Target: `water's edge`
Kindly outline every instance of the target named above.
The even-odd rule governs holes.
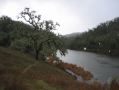
[[[95,78],[101,81],[106,81],[110,78],[119,78],[119,58],[115,57],[112,57],[108,56],[95,53],[85,52],[80,51],[68,50],[68,54],[64,57],[59,54],[56,55],[64,62],[75,64],[78,66],[84,67],[86,69],[92,73],[94,77]]]

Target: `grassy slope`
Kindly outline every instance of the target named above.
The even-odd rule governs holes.
[[[39,62],[33,59],[30,55],[24,54],[20,52],[16,51],[6,48],[4,48],[0,47],[0,90],[107,90],[104,86],[98,83],[94,82],[94,84],[87,84],[83,82],[79,82],[77,81],[72,77],[64,71],[54,66],[41,61]],[[109,90],[119,90],[119,85],[116,85],[118,84],[114,82],[114,84],[112,84],[112,89]]]
[[[7,90],[11,89],[9,90],[18,90],[16,89],[21,88],[22,90],[26,89],[31,90],[63,90],[63,85],[70,80],[72,81],[73,79],[65,72],[64,71],[57,68],[44,62],[36,62],[31,56],[15,51],[9,49],[3,48],[0,47],[0,84],[1,90],[3,89],[1,88],[7,88]]]

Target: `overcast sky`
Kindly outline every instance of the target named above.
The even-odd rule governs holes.
[[[42,18],[49,20],[51,19],[52,20],[59,23],[60,24],[60,28],[56,31],[59,33],[65,35],[63,34],[68,34],[70,33],[87,31],[87,30],[96,26],[100,23],[105,21],[110,20],[116,17],[119,17],[119,0],[0,0],[0,16],[5,15],[9,16],[10,17],[15,20],[17,19],[17,17],[22,10],[26,7],[28,7],[32,9],[33,10],[37,11],[37,13],[42,15]]]

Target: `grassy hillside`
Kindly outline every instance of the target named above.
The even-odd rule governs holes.
[[[107,84],[103,85],[95,81],[94,83],[90,84],[88,84],[84,82],[80,82],[76,80],[75,79],[75,78],[70,75],[63,70],[57,67],[42,61],[37,61],[33,59],[33,57],[27,54],[25,54],[21,52],[15,51],[8,48],[4,48],[0,47],[0,90],[107,90]],[[114,82],[111,87],[113,88],[109,90],[118,90],[119,88],[119,86]]]
[[[31,56],[15,51],[9,49],[3,48],[0,47],[0,90],[27,90],[25,89],[30,90],[63,90],[62,84],[66,85],[64,84],[67,83],[62,80],[73,80],[67,73],[59,69],[44,62],[36,62]]]

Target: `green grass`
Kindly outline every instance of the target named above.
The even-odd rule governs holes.
[[[27,54],[24,54],[24,53],[9,49],[10,48],[4,48],[0,47],[0,90],[17,90],[18,88],[22,88],[19,90],[63,90],[63,83],[65,86],[65,83],[69,81],[67,80],[73,80],[73,78],[68,74],[64,71],[54,66],[50,65],[49,64],[42,61],[37,61],[31,56]],[[29,68],[24,72],[25,69],[30,66],[31,64],[31,67]],[[66,79],[66,82],[63,82],[65,81]]]

